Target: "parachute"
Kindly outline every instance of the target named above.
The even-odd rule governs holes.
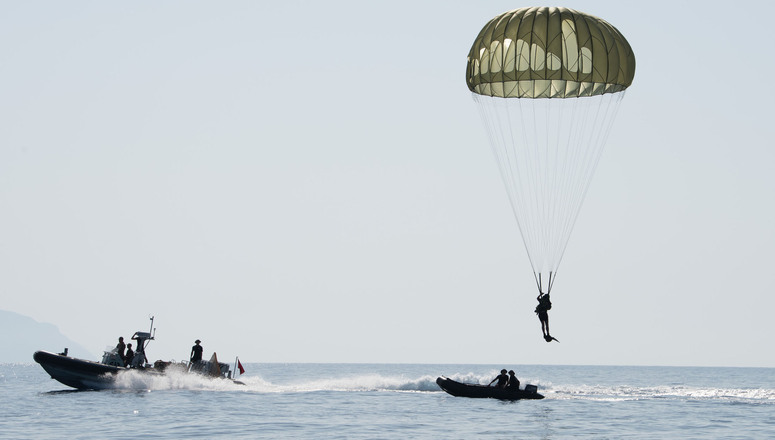
[[[482,28],[468,54],[466,80],[483,121],[531,264],[539,292],[550,292],[572,231],[624,94],[634,77],[635,59],[630,45],[618,30],[600,18],[562,7],[531,7],[509,11],[495,17]]]

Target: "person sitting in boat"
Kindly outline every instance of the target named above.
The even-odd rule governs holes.
[[[118,338],[118,343],[115,349],[116,352],[122,360],[122,362],[126,363],[125,354],[125,349],[126,347],[122,336]]]
[[[127,348],[124,362],[126,366],[130,366],[134,357],[135,353],[132,349],[132,344],[130,343],[131,344],[127,344]]]
[[[537,298],[539,303],[535,310],[541,323],[543,337],[546,342],[550,342],[553,340],[559,342],[556,338],[552,337],[549,332],[549,323],[548,312],[552,306],[550,299],[550,295],[547,293],[540,292]]]
[[[515,371],[511,370],[507,373],[509,374],[508,384],[507,382],[506,388],[507,390],[514,391],[519,390],[520,382],[516,376],[515,375]]]
[[[193,363],[197,362],[202,360],[203,348],[200,344],[201,342],[198,338],[195,342],[195,344],[192,348],[190,356],[190,362]]]
[[[507,374],[507,370],[503,369],[499,375],[488,384],[488,386],[492,386],[493,383],[497,381],[496,387],[503,389],[506,387],[509,380],[509,376]]]

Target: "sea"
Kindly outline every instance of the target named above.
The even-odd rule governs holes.
[[[242,363],[246,371],[239,378],[244,384],[183,374],[153,379],[133,374],[121,380],[125,390],[76,391],[49,378],[38,364],[0,364],[0,438],[5,439],[275,439],[685,439],[775,439],[775,368],[742,368],[518,365]],[[453,397],[440,390],[434,380],[442,375],[462,382],[488,384],[502,368],[514,369],[523,384],[536,384],[545,400],[507,401]]]

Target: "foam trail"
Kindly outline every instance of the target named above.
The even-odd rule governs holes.
[[[608,401],[640,400],[647,399],[700,400],[715,400],[768,403],[775,404],[775,389],[755,388],[725,388],[674,386],[670,385],[647,387],[639,387],[623,385],[612,386],[566,385],[549,385],[547,389],[547,398],[571,400],[576,399]]]
[[[367,374],[344,377],[319,379],[303,382],[279,385],[270,383],[257,376],[252,376],[239,379],[246,384],[246,390],[261,392],[274,392],[278,393],[289,392],[344,391],[392,391],[415,392],[442,392],[436,382],[437,376],[426,375],[416,378],[408,378],[404,376],[385,376],[377,374]],[[450,374],[445,376],[457,381],[468,383],[488,384],[498,373],[479,375],[472,373],[461,373]],[[539,380],[531,380],[523,383],[540,384]]]
[[[241,386],[231,381],[183,372],[170,371],[162,375],[153,375],[131,370],[117,374],[115,381],[115,387],[120,389],[143,390],[178,390],[182,389],[191,390],[232,391],[239,390]]]
[[[184,373],[171,372],[164,375],[149,375],[138,372],[131,371],[117,375],[116,388],[139,390],[192,390],[269,393],[303,393],[324,391],[353,392],[391,391],[396,392],[442,392],[435,382],[436,376],[425,375],[415,378],[369,374],[317,379],[292,383],[277,384],[267,381],[260,376],[243,376],[238,379],[245,385],[236,384],[231,381]],[[668,385],[643,387],[622,385],[555,384],[535,378],[520,378],[523,385],[528,383],[540,386],[539,390],[547,399],[570,400],[617,401],[652,399],[698,400],[717,400],[775,404],[775,388],[721,388]],[[445,374],[449,378],[464,383],[487,384],[498,374],[496,370],[489,374],[459,373]]]
[[[400,376],[385,376],[374,374],[335,378],[326,378],[287,384],[274,384],[265,380],[259,376],[244,376],[237,379],[245,385],[237,384],[232,381],[181,372],[169,372],[163,375],[151,375],[133,371],[126,371],[116,376],[115,383],[115,388],[119,389],[142,390],[178,390],[239,391],[275,393],[289,393],[327,391],[397,391],[435,392],[440,390],[435,381],[436,377],[427,375],[417,378],[408,378]]]
[[[297,383],[279,385],[270,383],[257,376],[253,376],[240,379],[250,391],[283,393],[288,392],[344,391],[403,391],[432,392],[441,391],[435,382],[436,377],[428,375],[413,379],[397,376],[385,376],[374,374],[348,377],[321,379]]]

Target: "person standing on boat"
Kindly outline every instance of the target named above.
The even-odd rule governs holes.
[[[488,384],[488,386],[491,386],[494,382],[498,381],[497,382],[496,386],[499,388],[504,389],[506,386],[509,380],[509,376],[507,374],[507,370],[503,369],[502,368],[500,376],[499,375]]]
[[[507,373],[509,374],[508,384],[506,385],[506,389],[512,391],[514,391],[519,390],[520,382],[516,376],[515,375],[515,371],[511,370]]]
[[[126,363],[125,354],[125,349],[126,347],[122,337],[118,337],[118,343],[115,349],[117,353],[122,360],[122,362]]]
[[[193,363],[197,362],[202,360],[203,348],[200,344],[201,342],[198,338],[195,342],[195,344],[192,348],[190,356],[190,362]]]
[[[135,353],[132,349],[132,343],[128,344],[127,343],[127,347],[125,359],[125,366],[130,366],[134,357]]]

